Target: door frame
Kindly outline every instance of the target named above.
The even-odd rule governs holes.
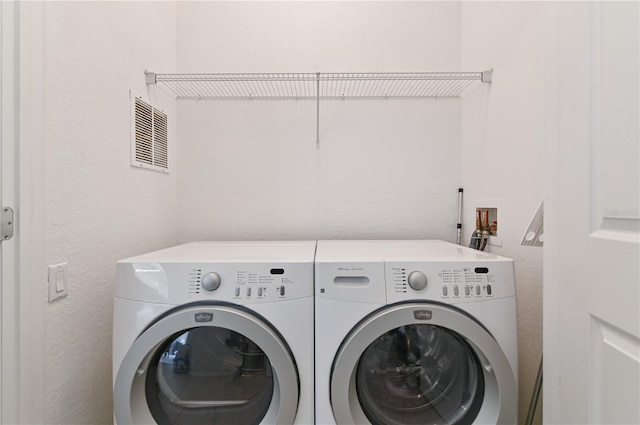
[[[3,194],[2,202],[14,209],[14,237],[2,244],[2,320],[1,369],[2,377],[0,423],[44,423],[44,315],[46,294],[44,210],[44,3],[39,2],[3,2],[2,23],[3,111],[3,130],[2,134],[3,164],[10,173],[10,183]],[[7,73],[10,80],[4,83]]]

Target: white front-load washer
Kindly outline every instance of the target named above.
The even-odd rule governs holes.
[[[315,242],[196,242],[118,261],[114,305],[113,356],[115,422],[119,424],[308,424],[313,423],[313,278]]]
[[[318,241],[316,257],[315,339],[316,355],[316,424],[373,424],[377,425],[438,424],[515,424],[517,420],[517,333],[514,272],[513,260],[440,241]]]

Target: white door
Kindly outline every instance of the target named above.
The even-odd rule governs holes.
[[[44,190],[43,97],[44,19],[42,2],[22,2],[0,1],[0,204],[14,209],[14,237],[0,244],[0,424],[43,423],[44,349],[43,345],[45,285],[44,258]]]
[[[635,2],[549,2],[548,6],[547,107],[547,195],[545,201],[544,296],[544,423],[640,424],[640,138],[639,53],[640,4]]]
[[[11,2],[0,2],[0,65],[0,91],[1,95],[0,118],[0,206],[13,206],[14,185],[13,149],[15,137],[15,91],[16,87],[15,78],[15,4]],[[15,389],[17,385],[17,378],[15,364],[17,354],[15,350],[17,337],[14,317],[16,313],[14,276],[15,240],[0,241],[0,419],[1,423],[12,423],[17,422],[17,415]]]
[[[2,84],[4,57],[4,38],[3,11],[4,7],[0,2],[0,98],[1,98],[3,82]],[[2,281],[3,283],[2,274],[2,245],[0,241],[0,309],[3,305],[2,288]],[[2,317],[0,314],[0,372],[2,369]],[[0,176],[2,176],[2,142],[5,138],[0,134]],[[2,105],[0,105],[0,129],[4,128],[4,119],[2,113]],[[2,416],[2,389],[0,384],[0,423]],[[2,199],[2,190],[0,186],[0,208],[3,204]],[[1,371],[0,376],[1,378]]]

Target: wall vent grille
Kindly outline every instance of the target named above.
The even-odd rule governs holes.
[[[167,125],[167,115],[160,111],[154,109],[153,118],[154,135],[153,152],[153,162],[156,167],[168,168],[168,148]]]
[[[145,168],[169,173],[168,149],[168,117],[163,111],[155,108],[149,102],[145,101],[142,97],[131,92],[131,111],[132,115],[131,120],[132,124],[131,145],[131,165],[137,167]]]

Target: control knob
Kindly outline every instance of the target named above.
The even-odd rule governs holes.
[[[420,290],[424,289],[427,285],[428,281],[427,276],[422,272],[418,271],[414,271],[409,274],[408,279],[408,283],[411,288],[415,290]]]
[[[221,278],[219,274],[215,272],[208,272],[202,276],[201,283],[202,288],[208,291],[215,291],[220,286],[221,282]]]

